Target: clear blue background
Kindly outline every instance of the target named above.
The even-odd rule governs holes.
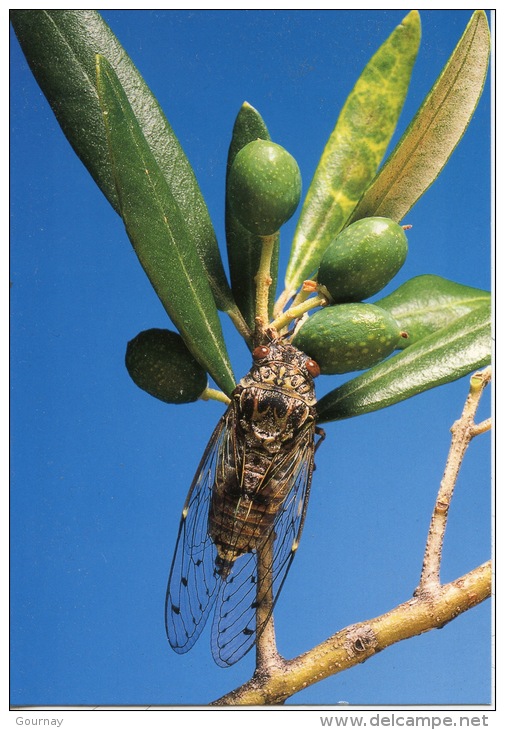
[[[181,657],[171,651],[164,635],[163,608],[166,581],[183,501],[202,452],[223,408],[217,403],[165,406],[135,387],[124,368],[125,343],[143,329],[170,325],[135,256],[120,222],[66,142],[12,35],[11,131],[12,471],[11,489],[12,703],[17,704],[206,704],[251,677],[254,652],[229,670],[217,668],[210,655],[208,629],[191,652]],[[223,236],[223,196],[227,150],[235,117],[244,99],[260,110],[274,139],[296,156],[306,189],[340,109],[367,60],[408,11],[108,11],[102,13],[157,96],[194,167],[221,242]],[[280,652],[291,658],[348,624],[376,616],[409,599],[418,582],[429,520],[448,450],[451,424],[459,416],[467,391],[467,378],[374,414],[326,426],[327,440],[320,450],[303,540],[275,612]],[[288,701],[305,704],[477,704],[491,701],[490,602],[485,602],[440,630],[395,645],[363,664],[311,687]],[[415,275],[431,272],[471,286],[489,288],[490,282],[490,82],[465,136],[441,176],[408,215],[410,254],[388,291]],[[443,581],[452,580],[490,558],[490,443],[487,435],[475,440],[465,460],[451,510],[442,566]],[[461,11],[422,11],[423,40],[396,137],[403,131],[442,69],[472,13]],[[249,368],[248,351],[227,321],[223,323],[237,378]],[[282,263],[285,268],[295,219],[284,229]],[[317,381],[320,396],[339,382],[337,377]],[[482,417],[489,415],[489,394],[482,405]]]

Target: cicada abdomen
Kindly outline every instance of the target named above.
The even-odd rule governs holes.
[[[273,608],[295,553],[303,526],[313,470],[316,427],[315,395],[313,379],[319,372],[317,364],[306,355],[291,345],[276,340],[254,349],[252,367],[233,392],[230,405],[214,431],[195,476],[185,504],[169,580],[166,603],[166,628],[171,646],[179,653],[187,652],[198,638],[213,607],[215,606],[212,635],[212,650],[215,661],[222,666],[229,666],[241,658],[253,645],[269,617],[265,617],[262,625],[256,627],[256,609],[263,596],[269,594]]]

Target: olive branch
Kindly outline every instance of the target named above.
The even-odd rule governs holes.
[[[427,538],[420,580],[412,598],[380,616],[341,629],[317,646],[297,657],[287,660],[280,656],[276,647],[273,616],[257,642],[256,672],[249,681],[215,701],[213,705],[278,705],[296,693],[317,682],[364,662],[387,647],[444,625],[491,596],[492,582],[492,568],[490,560],[449,583],[441,584],[440,575],[443,542],[447,524],[448,514],[457,479],[466,452],[473,438],[491,429],[490,418],[476,423],[475,418],[483,390],[491,380],[491,367],[471,375],[469,392],[461,416],[451,427],[452,438],[445,469],[436,498]]]

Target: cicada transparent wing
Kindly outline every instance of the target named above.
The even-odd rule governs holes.
[[[208,532],[208,518],[213,487],[217,470],[225,459],[232,459],[233,447],[231,443],[233,431],[229,424],[232,414],[230,408],[218,423],[207,446],[191,486],[184,506],[173,560],[169,577],[165,606],[165,622],[168,639],[173,649],[180,654],[190,650],[202,632],[217,595],[220,579],[216,569],[217,550]]]
[[[303,527],[313,470],[314,442],[314,429],[308,426],[299,436],[290,452],[280,452],[273,460],[264,478],[275,483],[281,480],[291,485],[278,511],[271,527],[265,534],[262,542],[264,549],[260,548],[237,559],[230,574],[219,588],[212,630],[212,653],[217,664],[224,667],[232,665],[251,649],[267,623],[283,585],[296,551]],[[271,587],[272,593],[271,610],[263,617],[263,625],[256,627],[256,616],[257,600]],[[264,561],[260,573],[262,578],[258,584],[257,559]],[[266,549],[271,540],[271,549]]]

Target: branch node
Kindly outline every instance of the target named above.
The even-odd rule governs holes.
[[[435,509],[437,513],[445,514],[448,511],[450,504],[447,500],[439,499],[436,502],[436,504]]]
[[[369,656],[377,651],[378,641],[376,634],[371,627],[360,625],[351,628],[348,632],[344,645],[349,658],[357,657],[361,661],[365,661]]]

